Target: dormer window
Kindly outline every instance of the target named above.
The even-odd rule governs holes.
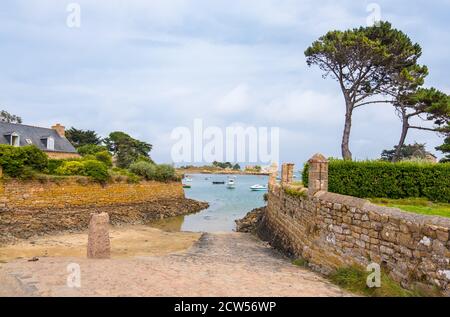
[[[20,135],[15,132],[13,132],[6,135],[5,136],[7,139],[9,143],[9,145],[17,147],[20,146]]]
[[[44,147],[48,150],[54,150],[54,138],[52,137],[45,137],[41,139],[41,141]]]

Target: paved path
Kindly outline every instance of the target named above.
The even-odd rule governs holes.
[[[349,295],[320,276],[306,269],[292,265],[290,260],[249,234],[239,233],[205,233],[193,247],[184,252],[161,256],[103,260],[90,260],[83,258],[41,258],[35,262],[20,260],[0,265],[0,296],[158,296],[346,296]],[[81,288],[70,288],[65,285],[68,276],[67,267],[68,263],[79,263],[81,270]]]

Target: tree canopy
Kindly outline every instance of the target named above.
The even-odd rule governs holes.
[[[411,144],[406,144],[402,145],[401,150],[400,148],[398,160],[401,160],[415,158],[424,158],[430,153],[426,151],[425,144],[421,144],[417,143]],[[396,153],[397,153],[397,147],[399,146],[394,146],[394,149],[388,150],[384,150],[381,154],[381,159],[385,161],[393,161]]]
[[[305,51],[308,66],[316,65],[324,72],[323,77],[331,77],[337,81],[343,94],[346,108],[344,129],[341,147],[343,159],[351,159],[352,155],[349,148],[349,140],[352,122],[352,114],[354,109],[368,104],[390,102],[386,98],[379,100],[371,99],[376,95],[388,96],[392,89],[398,85],[395,78],[406,68],[414,66],[422,53],[421,47],[417,43],[413,43],[406,34],[393,28],[389,22],[381,22],[380,24],[368,27],[362,27],[344,31],[331,31],[314,42]]]
[[[22,118],[16,115],[12,114],[5,110],[1,110],[0,113],[0,120],[1,122],[12,123],[16,123],[21,124],[22,122]]]
[[[88,144],[99,145],[102,141],[100,137],[97,135],[95,131],[89,130],[85,130],[77,129],[73,127],[71,127],[71,128],[67,130],[65,134],[67,139],[77,148]]]
[[[116,157],[116,162],[118,167],[126,168],[136,161],[143,160],[147,161],[152,162],[149,153],[152,149],[152,145],[150,144],[133,138],[124,132],[117,131],[110,133],[108,137],[103,140],[108,150],[113,153]]]

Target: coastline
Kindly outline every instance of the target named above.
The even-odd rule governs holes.
[[[237,175],[252,175],[269,176],[270,174],[271,173],[261,172],[251,172],[239,170],[208,170],[200,168],[198,169],[192,168],[188,168],[190,169],[176,169],[177,172],[183,175],[196,174],[216,174]]]

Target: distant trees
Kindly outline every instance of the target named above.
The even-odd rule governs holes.
[[[211,164],[215,167],[224,169],[229,168],[233,168],[233,167],[232,163],[228,162],[219,162],[215,161]]]
[[[16,115],[11,114],[7,111],[5,110],[1,110],[0,113],[0,120],[1,122],[12,123],[16,123],[21,124],[22,122],[22,118]]]
[[[77,148],[89,144],[98,145],[102,142],[101,138],[97,135],[95,131],[89,130],[85,130],[77,129],[73,127],[71,127],[71,128],[67,130],[65,134],[67,139]]]
[[[233,165],[233,170],[240,170],[241,169],[240,165],[236,163],[237,164]]]
[[[403,144],[399,150],[398,146],[394,146],[394,149],[388,150],[384,150],[381,154],[381,159],[385,161],[393,161],[397,154],[398,153],[396,160],[401,160],[415,158],[424,158],[430,153],[426,151],[425,144],[413,143],[415,144]]]
[[[152,149],[152,145],[150,144],[133,138],[124,132],[117,131],[109,134],[109,136],[103,140],[105,145],[110,152],[116,156],[116,162],[117,166],[123,168],[127,168],[133,163],[137,161],[142,161],[153,162],[150,157],[149,153]]]

